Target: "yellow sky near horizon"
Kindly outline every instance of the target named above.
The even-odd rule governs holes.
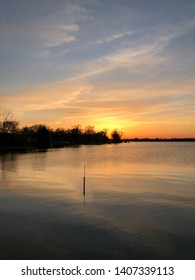
[[[188,105],[185,112],[180,112],[180,104],[184,103],[183,90],[178,84],[171,85],[167,88],[161,84],[161,89],[156,86],[151,87],[151,83],[148,85],[138,85],[124,81],[109,81],[91,83],[82,79],[72,81],[63,81],[43,86],[34,87],[12,94],[7,94],[3,96],[5,108],[11,111],[19,122],[21,126],[30,126],[38,123],[45,124],[51,128],[69,128],[75,125],[79,124],[83,127],[90,125],[95,126],[96,130],[108,129],[109,133],[115,128],[123,132],[123,137],[148,137],[152,138],[159,137],[195,137],[195,131],[191,131],[195,122],[195,118],[186,117],[194,112],[194,107]],[[189,82],[185,87],[185,91],[193,89],[193,84]]]

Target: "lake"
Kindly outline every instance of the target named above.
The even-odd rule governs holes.
[[[0,154],[0,259],[7,259],[165,259],[195,259],[195,142],[134,142],[120,144],[72,147],[25,153],[8,153]],[[85,191],[83,187],[84,166],[85,164]]]

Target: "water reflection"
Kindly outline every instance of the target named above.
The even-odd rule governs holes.
[[[0,153],[0,178],[1,176],[0,184],[0,188],[5,188],[9,186],[10,179],[11,181],[14,176],[14,173],[17,172],[16,154],[12,153]]]
[[[47,150],[42,150],[35,153],[33,153],[31,154],[32,162],[31,160],[32,168],[35,171],[44,171],[46,167],[48,158],[47,157]]]
[[[51,150],[45,153],[36,153],[8,155],[1,157],[1,182],[6,188],[0,190],[0,244],[1,248],[0,257],[4,259],[14,258],[19,259],[195,259],[195,190],[194,186],[195,178],[194,171],[195,159],[187,154],[194,154],[192,143],[180,145],[166,145],[166,143],[147,145],[143,143],[133,143],[133,145],[86,146],[75,149],[67,148],[68,149]],[[86,165],[87,173],[82,169]]]
[[[0,154],[1,170],[3,171],[5,170],[14,171],[12,172],[16,171],[16,154],[12,153],[0,153]]]

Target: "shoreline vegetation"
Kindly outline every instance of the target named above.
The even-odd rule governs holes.
[[[0,121],[0,151],[31,151],[39,149],[59,148],[71,146],[88,145],[113,144],[119,143],[136,142],[151,142],[190,141],[195,141],[195,138],[126,138],[122,138],[123,133],[115,128],[111,133],[109,138],[108,136],[108,129],[104,129],[100,131],[96,131],[94,126],[87,126],[83,129],[81,125],[76,125],[68,129],[58,128],[54,130],[48,127],[44,124],[36,124],[32,126],[26,126],[22,128],[19,128],[19,123],[15,120],[10,112],[5,111],[2,115]]]
[[[94,127],[88,127],[82,130],[80,126],[75,126],[71,129],[66,130],[62,129],[51,130],[44,125],[35,125],[31,127],[25,127],[16,131],[12,132],[4,132],[0,131],[0,152],[15,151],[23,152],[27,151],[44,150],[55,148],[74,147],[82,145],[90,145],[113,144],[121,143],[140,142],[195,142],[195,138],[127,138],[121,139],[122,133],[115,129],[111,134],[111,139],[107,135],[107,130],[100,131],[96,132]]]
[[[111,138],[108,137],[108,129],[104,129],[100,131],[96,131],[94,126],[87,126],[84,128],[80,125],[76,125],[68,129],[61,128],[53,129],[44,124],[36,124],[31,126],[19,127],[19,122],[15,120],[11,112],[9,111],[3,111],[0,115],[0,150],[13,149],[20,149],[24,150],[33,149],[40,149],[57,148],[69,146],[87,145],[96,144],[121,143],[122,132],[115,129],[111,132]]]
[[[75,144],[69,144],[50,146],[45,147],[45,146],[38,147],[34,145],[34,146],[24,146],[6,145],[0,145],[0,153],[9,152],[28,152],[41,151],[45,151],[49,149],[61,148],[70,147],[78,147],[82,145],[89,145],[116,144],[111,141],[107,143],[99,143],[79,144],[73,145]],[[142,138],[136,139],[132,138],[134,139],[122,139],[119,143],[141,142],[195,142],[195,138],[173,138],[169,139],[169,138],[156,139],[150,138]]]
[[[37,149],[60,148],[69,146],[90,145],[95,145],[117,143],[122,143],[121,137],[123,133],[115,129],[111,132],[111,138],[108,137],[108,130],[104,129],[100,131],[96,131],[94,126],[87,126],[83,129],[81,125],[76,125],[68,129],[58,128],[54,130],[50,128],[43,124],[36,124],[32,126],[28,127],[18,128],[18,122],[14,121],[5,121],[0,123],[0,151],[5,150],[32,150]]]

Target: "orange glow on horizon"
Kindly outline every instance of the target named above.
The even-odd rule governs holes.
[[[123,84],[119,82],[112,87],[111,83],[102,83],[92,86],[90,83],[79,80],[73,83],[65,81],[61,83],[39,87],[33,87],[28,89],[28,94],[24,91],[4,96],[5,108],[12,112],[16,119],[20,123],[20,127],[29,126],[36,124],[43,124],[52,129],[62,128],[63,129],[68,129],[78,124],[84,128],[87,126],[94,126],[96,131],[100,131],[104,129],[108,129],[108,136],[115,129],[123,132],[122,138],[170,138],[174,137],[181,138],[195,138],[195,132],[194,125],[195,121],[193,103],[193,99],[189,104],[188,110],[184,112],[180,110],[180,104],[178,107],[178,101],[181,97],[183,93],[181,88],[181,93],[176,86],[175,88],[177,95],[172,88],[168,90],[159,87],[153,88],[142,87],[142,85],[135,87],[128,84]],[[162,101],[162,97],[166,99],[171,98],[172,102],[168,103]]]
[[[112,118],[105,118],[100,121],[100,120],[89,123],[72,123],[69,125],[65,123],[58,122],[48,123],[39,121],[33,122],[20,122],[20,128],[27,126],[31,126],[35,124],[44,124],[49,128],[54,130],[58,128],[65,129],[70,129],[76,125],[80,125],[82,129],[88,126],[94,126],[95,131],[101,131],[106,129],[109,137],[110,137],[111,132],[115,129],[122,133],[122,139],[135,138],[191,138],[195,138],[195,132],[191,132],[191,126],[186,127],[185,131],[179,129],[179,125],[176,126],[172,125],[166,125],[160,126],[153,124],[148,125],[136,122],[129,122],[129,126],[122,125],[119,120]],[[181,126],[182,129],[182,125]]]

